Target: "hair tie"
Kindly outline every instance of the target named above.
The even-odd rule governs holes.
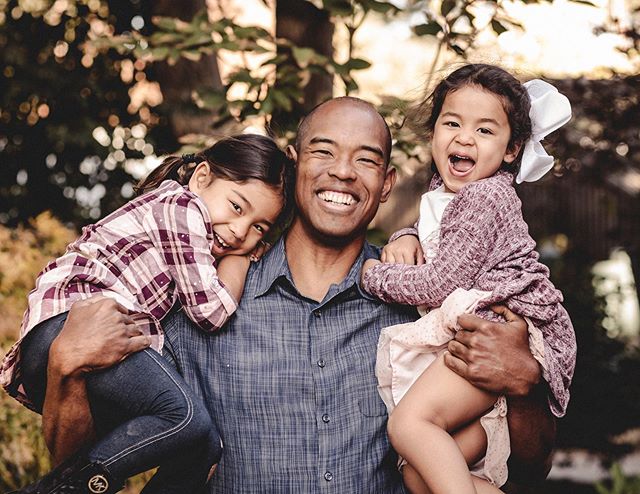
[[[195,154],[183,154],[181,158],[184,163],[184,164],[197,163],[199,160],[196,156]]]
[[[571,119],[571,106],[569,100],[552,85],[539,79],[534,79],[523,84],[529,95],[531,102],[531,106],[529,114],[532,126],[532,135],[525,144],[520,168],[516,178],[517,183],[536,181],[547,173],[553,166],[554,158],[546,153],[541,142],[547,135],[561,127]]]

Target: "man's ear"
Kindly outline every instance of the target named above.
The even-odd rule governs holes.
[[[384,181],[380,202],[383,203],[387,201],[389,197],[397,178],[396,168],[388,164]]]
[[[294,161],[297,165],[297,157],[298,159],[296,148],[292,145],[288,145],[285,150],[287,157]]]

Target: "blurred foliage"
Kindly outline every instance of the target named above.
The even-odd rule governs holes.
[[[619,464],[615,464],[610,468],[611,480],[605,483],[598,483],[595,487],[598,494],[636,494],[640,492],[640,477],[629,477],[624,474]]]
[[[173,64],[182,59],[194,61],[221,52],[239,55],[237,64],[220,88],[190,86],[192,111],[211,112],[217,116],[200,130],[203,135],[215,134],[231,122],[265,125],[284,143],[292,138],[297,120],[304,114],[303,94],[314,74],[330,76],[338,93],[358,93],[357,73],[373,63],[356,56],[355,35],[366,17],[411,21],[415,36],[424,37],[438,48],[431,67],[434,74],[448,52],[462,60],[471,53],[479,34],[521,28],[505,13],[503,0],[408,0],[401,9],[391,2],[375,0],[311,0],[346,37],[347,53],[321,54],[307,46],[274,36],[273,31],[202,12],[189,20],[153,15],[153,2],[142,0],[0,0],[0,224],[15,226],[35,217],[30,227],[0,228],[0,340],[14,337],[35,275],[74,235],[50,216],[37,216],[43,210],[52,210],[56,217],[79,226],[106,213],[123,203],[132,193],[131,183],[145,172],[158,154],[175,151],[182,145],[211,144],[201,137],[174,135],[167,118],[177,107],[157,81],[156,67],[162,63]],[[555,284],[565,292],[565,304],[572,317],[579,342],[578,363],[567,417],[559,423],[559,445],[623,452],[611,437],[631,427],[638,427],[640,383],[628,377],[640,374],[637,346],[608,337],[601,324],[607,313],[602,299],[594,296],[590,268],[603,255],[591,252],[596,237],[625,248],[631,257],[636,279],[640,279],[640,235],[637,212],[640,208],[640,77],[615,77],[597,82],[583,78],[553,81],[572,101],[574,120],[550,138],[548,149],[559,158],[552,176],[535,185],[541,190],[559,182],[592,183],[636,213],[621,220],[616,228],[593,231],[578,222],[559,194],[529,217],[533,237],[540,241],[559,234],[567,236],[568,248],[561,256],[548,260]],[[0,422],[0,487],[11,488],[46,468],[37,417],[2,394]],[[410,101],[380,94],[380,108],[394,132],[393,162],[403,169],[424,170],[429,162],[428,145],[404,122]],[[623,31],[632,42],[625,51],[630,58],[638,59],[638,7],[633,0],[631,26],[604,25],[603,29]],[[284,125],[273,125],[272,114],[291,113]],[[383,243],[385,231],[370,232],[376,243]],[[488,17],[476,15],[479,7],[491,9]],[[176,10],[192,0],[174,3]],[[258,62],[250,62],[248,55],[258,55]],[[609,205],[613,217],[621,210]]]
[[[30,226],[11,229],[0,225],[0,312],[3,316],[0,320],[0,355],[3,355],[17,337],[23,313],[26,308],[27,294],[33,287],[36,275],[51,259],[63,253],[67,244],[75,238],[75,232],[67,228],[48,213],[43,213],[30,222]],[[14,489],[24,484],[26,479],[34,479],[48,471],[50,465],[45,444],[40,431],[41,418],[2,392],[0,396],[0,490]]]

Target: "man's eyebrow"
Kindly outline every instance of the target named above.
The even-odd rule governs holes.
[[[324,137],[313,137],[309,142],[309,144],[323,143],[335,145],[336,143],[332,139]]]
[[[385,159],[385,157],[384,153],[381,148],[372,146],[365,145],[362,145],[361,147],[360,145],[360,149],[371,152],[379,156],[380,158]]]
[[[384,159],[385,157],[384,153],[380,147],[374,146],[364,145],[360,145],[359,149],[373,153]],[[315,137],[310,140],[308,144],[324,143],[333,145],[337,145],[335,141],[329,138],[323,137]]]

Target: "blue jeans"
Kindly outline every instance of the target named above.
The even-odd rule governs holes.
[[[89,461],[101,462],[117,482],[122,482],[136,474],[158,466],[158,471],[143,490],[144,494],[196,493],[204,488],[209,468],[220,460],[221,452],[220,437],[201,399],[196,396],[176,370],[158,353],[149,348],[131,355],[111,368],[90,373],[86,377],[87,393],[98,439],[88,452]],[[66,313],[42,322],[29,333],[21,345],[21,370],[26,393],[41,411],[44,402],[49,348],[61,330],[67,317]]]

